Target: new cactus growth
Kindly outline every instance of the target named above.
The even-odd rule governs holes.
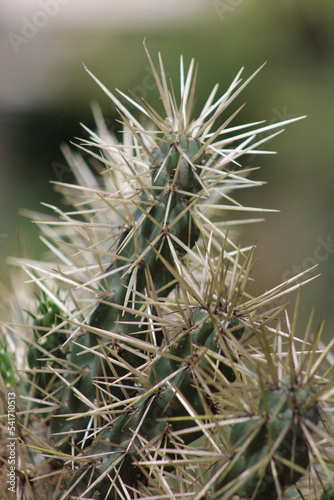
[[[38,418],[46,425],[44,438],[29,432],[24,444],[51,468],[49,475],[37,474],[35,483],[52,480],[52,499],[91,498],[112,500],[138,498],[226,499],[311,498],[330,498],[333,463],[330,451],[334,444],[331,410],[333,395],[329,352],[333,344],[318,350],[321,328],[311,340],[311,322],[304,340],[297,335],[295,322],[281,316],[287,306],[275,304],[275,299],[299,288],[303,273],[253,299],[245,292],[252,266],[253,247],[239,248],[232,235],[237,221],[228,220],[229,211],[265,211],[241,206],[229,193],[258,184],[248,179],[251,167],[242,167],[241,157],[261,152],[260,145],[275,136],[287,122],[259,127],[260,122],[236,126],[229,125],[240,109],[222,120],[228,107],[257,72],[241,84],[241,71],[221,98],[215,99],[218,87],[214,88],[198,117],[192,116],[197,69],[193,60],[186,75],[181,57],[181,94],[179,102],[168,85],[160,55],[158,71],[147,53],[163,108],[157,112],[146,102],[120,92],[121,101],[94,77],[118,109],[123,127],[122,144],[107,130],[98,109],[94,109],[97,127],[79,147],[88,152],[101,175],[97,179],[81,156],[64,147],[64,152],[76,178],[76,184],[55,183],[73,208],[65,213],[54,207],[55,217],[40,219],[46,245],[56,256],[52,265],[26,261],[22,265],[42,294],[29,325],[32,331],[27,355],[29,392],[22,393],[21,425],[26,430],[32,408],[38,405]],[[143,115],[145,126],[125,107],[124,100]],[[29,492],[38,499],[38,490],[29,485]],[[14,333],[16,325],[6,327]]]
[[[27,353],[27,359],[30,369],[29,375],[35,387],[34,396],[43,399],[43,393],[47,394],[56,381],[57,377],[55,372],[50,371],[50,366],[55,370],[61,368],[61,360],[65,360],[67,349],[62,346],[67,341],[67,335],[62,331],[57,331],[57,333],[49,333],[61,323],[60,308],[43,293],[42,297],[37,297],[39,303],[36,315],[28,311],[28,314],[33,317],[34,331],[34,338],[30,344]]]
[[[14,375],[14,371],[12,365],[10,353],[8,351],[7,345],[3,343],[2,339],[0,337],[0,368],[1,378],[3,385],[7,388],[13,387],[15,378]]]

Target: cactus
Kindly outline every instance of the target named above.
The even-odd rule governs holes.
[[[259,402],[257,414],[265,417],[259,419],[244,421],[234,424],[230,436],[230,441],[233,447],[240,450],[231,461],[232,466],[223,480],[218,479],[215,484],[216,491],[230,482],[237,480],[238,488],[237,492],[240,497],[252,497],[270,499],[278,498],[275,483],[282,487],[295,483],[302,475],[300,469],[307,469],[309,462],[307,441],[302,431],[302,423],[309,421],[316,425],[319,420],[319,413],[316,403],[311,401],[314,395],[313,386],[299,387],[289,379],[283,380],[279,387],[266,390],[263,400]],[[240,481],[240,475],[245,472],[247,478],[246,482]],[[256,472],[251,474],[249,472],[256,465]],[[272,473],[272,468],[277,471],[276,479]],[[257,466],[262,460],[264,465]],[[298,464],[297,471],[293,464]]]
[[[53,206],[54,218],[39,217],[47,246],[54,254],[52,265],[28,261],[22,265],[40,292],[35,312],[29,309],[31,337],[23,336],[28,346],[26,380],[18,380],[22,396],[21,423],[29,455],[49,468],[47,474],[34,471],[36,488],[27,480],[26,492],[38,498],[38,485],[46,481],[53,499],[88,498],[111,500],[137,498],[227,499],[232,498],[328,498],[331,494],[333,423],[330,410],[333,399],[331,368],[328,363],[333,342],[319,350],[321,328],[312,336],[311,319],[304,339],[297,332],[297,310],[291,324],[284,304],[274,302],[308,281],[303,273],[252,299],[246,291],[253,263],[254,247],[240,248],[234,240],[234,225],[244,222],[227,218],[229,211],[266,211],[239,205],[229,192],[259,184],[247,178],[252,169],[239,162],[249,154],[264,153],[259,147],[280,132],[283,126],[298,119],[262,127],[257,123],[235,126],[229,125],[240,109],[221,121],[227,108],[258,72],[241,84],[240,72],[225,93],[215,101],[217,86],[213,89],[198,118],[191,117],[197,70],[192,60],[186,75],[181,57],[181,96],[179,104],[172,89],[168,87],[161,57],[157,71],[147,51],[164,112],[154,110],[149,103],[121,93],[122,101],[112,94],[92,75],[118,109],[123,126],[122,144],[106,129],[100,111],[94,108],[98,131],[88,131],[91,137],[78,146],[88,154],[100,175],[97,179],[81,156],[65,146],[64,153],[77,180],[74,184],[55,183],[73,209],[65,213]],[[124,99],[152,123],[143,126],[124,104]],[[28,421],[33,408],[45,434],[37,436],[35,427]],[[32,479],[29,468],[21,476]]]

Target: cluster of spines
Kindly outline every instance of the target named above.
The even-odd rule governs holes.
[[[259,402],[256,414],[248,420],[243,417],[241,422],[233,425],[230,436],[230,442],[235,451],[235,455],[223,472],[222,477],[217,479],[214,488],[216,492],[222,491],[224,486],[228,485],[242,498],[253,498],[273,500],[288,486],[296,483],[298,479],[304,475],[309,464],[309,451],[308,444],[302,429],[302,424],[309,421],[315,426],[319,420],[319,410],[314,399],[315,390],[312,386],[298,387],[298,381],[292,382],[289,377],[277,388],[267,389]]]

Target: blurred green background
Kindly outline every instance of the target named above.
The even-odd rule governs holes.
[[[269,148],[278,151],[277,155],[256,157],[252,165],[261,167],[252,176],[269,184],[237,195],[243,204],[278,209],[281,213],[267,214],[265,222],[245,227],[239,238],[243,244],[258,244],[251,293],[261,293],[296,273],[317,263],[321,276],[302,290],[301,324],[315,306],[317,322],[324,318],[327,339],[331,338],[334,324],[333,289],[334,263],[334,171],[333,167],[334,151],[333,124],[334,116],[334,2],[330,0],[229,0],[141,1],[31,0],[31,2],[4,2],[0,8],[1,20],[0,135],[0,252],[4,270],[6,256],[29,252],[32,257],[39,257],[44,250],[38,239],[38,233],[31,222],[18,214],[20,209],[41,210],[40,201],[58,205],[60,200],[49,184],[50,179],[71,182],[71,175],[64,162],[59,147],[62,142],[85,136],[79,122],[94,128],[90,104],[96,100],[102,108],[109,124],[115,123],[115,112],[107,98],[84,70],[82,62],[109,88],[129,89],[156,105],[157,99],[143,46],[144,37],[152,58],[157,62],[157,51],[161,52],[168,75],[176,82],[179,77],[179,57],[182,53],[187,67],[193,56],[199,64],[196,105],[200,109],[215,83],[219,81],[222,94],[241,67],[245,67],[243,75],[244,79],[266,61],[266,66],[232,106],[231,112],[246,100],[246,105],[235,123],[266,119],[270,123],[306,114],[308,119],[288,126],[286,131],[271,142]]]

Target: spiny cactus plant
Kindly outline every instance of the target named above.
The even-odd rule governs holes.
[[[218,100],[216,85],[198,117],[192,116],[197,70],[192,60],[186,75],[181,57],[180,100],[168,84],[160,55],[157,69],[147,53],[163,108],[157,111],[147,102],[121,93],[118,99],[93,76],[117,108],[123,129],[121,143],[107,129],[99,110],[94,108],[97,127],[79,146],[90,159],[90,164],[66,146],[63,150],[77,182],[54,184],[71,208],[65,212],[51,206],[53,217],[38,214],[35,218],[44,233],[42,237],[50,253],[45,261],[18,261],[39,293],[38,303],[28,309],[24,326],[14,319],[4,333],[22,338],[27,347],[26,378],[19,370],[15,382],[19,396],[20,457],[17,465],[19,498],[41,498],[46,493],[52,499],[217,499],[328,499],[333,498],[334,463],[333,380],[330,350],[334,343],[319,349],[322,326],[312,334],[312,317],[305,333],[297,331],[297,309],[291,324],[283,297],[308,281],[303,273],[254,298],[245,291],[252,271],[254,247],[241,248],[236,241],[235,226],[255,219],[229,219],[229,212],[264,212],[263,208],[243,207],[230,193],[261,184],[247,178],[252,170],[246,156],[268,152],[259,148],[282,130],[283,125],[299,119],[264,126],[261,122],[232,126],[232,121],[241,108],[226,117],[226,110],[257,72],[241,84],[241,71]],[[126,104],[142,114],[143,122],[130,112]]]

